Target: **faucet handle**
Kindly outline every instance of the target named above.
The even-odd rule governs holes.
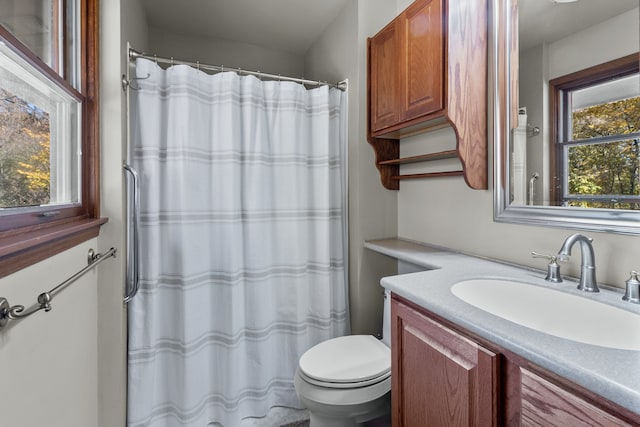
[[[551,262],[555,262],[557,260],[557,256],[538,253],[534,251],[532,251],[531,254],[533,258],[542,258],[550,260]]]
[[[542,254],[532,251],[531,254],[533,258],[541,258],[549,260],[549,264],[547,266],[547,274],[545,280],[555,283],[560,283],[563,281],[561,277],[560,270],[560,265],[556,262],[558,261],[558,257],[554,255],[550,255]]]
[[[621,298],[625,301],[631,302],[633,303],[640,304],[640,281],[638,278],[638,272],[633,271],[630,273],[631,277],[626,281],[626,288],[625,295]]]

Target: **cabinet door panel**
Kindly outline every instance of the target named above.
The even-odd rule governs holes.
[[[444,108],[444,41],[442,0],[422,0],[416,2],[404,12],[401,18],[401,31],[403,39],[401,55],[402,61],[401,73],[406,77],[403,83],[403,120],[408,120],[435,112]]]
[[[414,422],[423,419],[426,425],[448,425],[465,426],[469,425],[469,414],[466,409],[470,407],[469,385],[473,380],[473,366],[466,359],[457,357],[449,352],[431,338],[417,329],[407,325],[402,331],[403,351],[402,363],[405,367],[402,378],[403,386],[403,404],[405,421],[413,420],[406,425],[419,425]],[[407,368],[420,366],[425,367],[416,371]]]
[[[498,357],[474,342],[405,305],[394,300],[392,306],[392,389],[393,427],[430,426],[489,426],[497,424],[497,371]]]
[[[631,426],[631,425],[596,407],[590,403],[523,368],[521,368],[521,390],[522,406],[521,410],[522,418],[521,426],[526,427],[562,427],[573,426],[577,427],[618,426]]]
[[[396,23],[392,23],[369,41],[369,59],[370,109],[370,126],[372,131],[377,131],[398,123],[400,119],[399,84],[400,73],[397,64],[398,60],[399,40]]]

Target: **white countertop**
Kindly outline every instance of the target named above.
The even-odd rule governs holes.
[[[474,333],[483,338],[527,359],[541,367],[559,375],[640,415],[640,351],[620,350],[581,343],[545,334],[498,317],[466,303],[452,294],[450,289],[453,284],[468,279],[487,278],[516,280],[558,290],[612,305],[640,315],[640,306],[622,301],[622,292],[601,288],[601,292],[594,294],[578,291],[576,282],[566,279],[563,283],[554,284],[544,280],[545,273],[538,270],[523,268],[466,255],[446,249],[399,239],[384,239],[366,242],[365,247],[391,257],[424,267],[427,271],[382,278],[381,283],[384,288]]]

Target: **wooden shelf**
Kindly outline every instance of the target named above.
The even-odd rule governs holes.
[[[381,165],[389,165],[404,164],[428,161],[441,160],[445,159],[458,158],[457,150],[449,150],[440,152],[420,155],[414,156],[382,161],[378,163]]]
[[[402,180],[409,179],[430,178],[441,177],[460,176],[464,176],[464,170],[458,170],[456,171],[448,171],[427,173],[411,174],[393,176],[390,178],[397,181]]]
[[[454,149],[445,151],[389,160],[380,161],[378,165],[383,167],[396,166],[402,164],[416,163],[430,161],[458,158],[458,152]],[[402,180],[409,179],[431,178],[453,176],[464,176],[464,171],[462,170],[409,174],[399,174],[399,169],[395,169],[398,171],[394,174],[392,173],[389,178],[395,182]]]

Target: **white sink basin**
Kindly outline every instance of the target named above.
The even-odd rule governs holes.
[[[578,296],[538,286],[512,281],[488,279],[475,279],[460,282],[452,286],[451,290],[453,294],[462,300],[485,311],[520,325],[555,336],[583,343],[618,349],[640,351],[640,315],[605,304]]]

